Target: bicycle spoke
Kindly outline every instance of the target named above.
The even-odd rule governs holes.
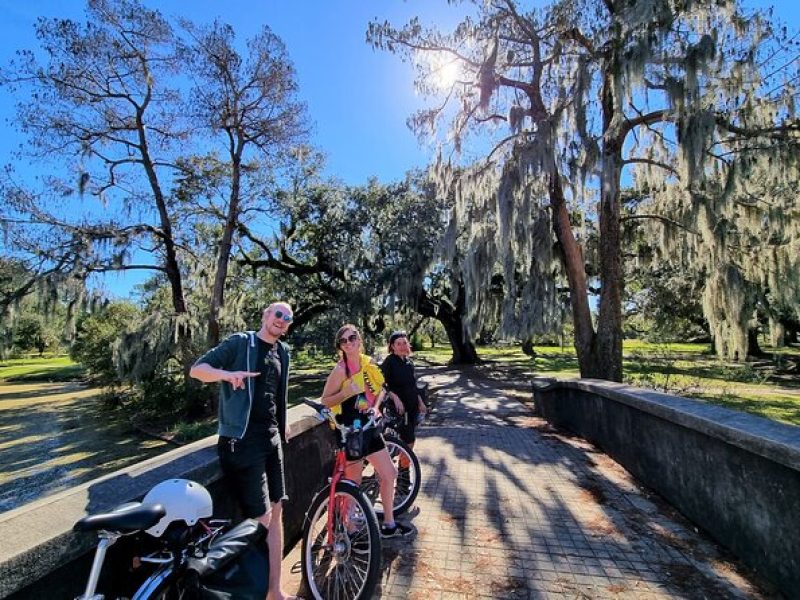
[[[357,598],[367,598],[373,591],[379,577],[380,559],[380,535],[377,521],[367,498],[349,484],[342,484],[337,490],[332,503],[333,513],[329,526],[327,518],[330,499],[321,495],[309,515],[309,521],[304,537],[304,570],[314,598],[329,600],[353,600]]]
[[[361,581],[356,581],[355,574],[351,572],[353,569],[347,569],[343,575],[343,587],[347,592],[350,597],[356,593],[360,586]]]

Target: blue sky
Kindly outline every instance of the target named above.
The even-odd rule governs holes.
[[[374,50],[365,43],[365,33],[370,19],[377,18],[399,24],[418,14],[427,22],[435,22],[447,27],[457,22],[457,11],[442,0],[332,0],[324,1],[230,0],[226,2],[215,0],[144,0],[147,6],[158,8],[167,15],[181,15],[197,22],[208,22],[217,17],[231,24],[242,42],[266,24],[284,40],[297,70],[301,96],[306,102],[315,125],[313,142],[328,155],[328,172],[349,183],[358,184],[373,175],[385,180],[401,178],[408,169],[425,164],[431,150],[419,146],[415,137],[405,125],[406,119],[422,103],[413,90],[411,68],[391,54]],[[0,0],[0,60],[5,63],[17,48],[35,48],[33,25],[38,16],[82,17],[84,2],[76,0],[38,0],[31,2]],[[0,140],[0,164],[8,163],[16,140],[10,135]],[[13,114],[7,94],[0,88],[0,113],[4,120]]]
[[[231,0],[144,0],[148,6],[159,8],[164,14],[185,16],[196,22],[208,22],[217,17],[231,24],[242,41],[251,36],[265,23],[284,40],[296,68],[301,98],[307,103],[314,126],[312,142],[327,155],[327,173],[348,183],[359,184],[374,176],[385,181],[400,179],[411,168],[423,166],[432,158],[433,147],[420,145],[406,125],[406,118],[424,103],[414,92],[412,68],[390,53],[375,51],[365,43],[366,28],[371,19],[388,20],[398,26],[417,14],[422,22],[448,29],[457,23],[463,8],[449,6],[444,0]],[[0,62],[6,64],[17,48],[36,48],[33,26],[38,16],[83,18],[83,0],[0,0]],[[5,89],[0,88],[0,116],[4,124],[4,135],[0,137],[0,166],[12,162],[12,151],[22,141],[6,120],[13,116],[13,102]],[[800,26],[796,0],[745,0],[746,8],[775,6],[775,15],[797,30]],[[127,295],[138,276],[106,276],[106,286],[115,295]]]
[[[432,147],[422,147],[406,126],[406,118],[423,103],[413,90],[411,68],[390,53],[375,51],[365,43],[365,31],[370,20],[376,18],[400,25],[416,14],[426,24],[436,24],[446,29],[457,23],[461,8],[449,6],[444,0],[233,0],[145,0],[146,5],[158,8],[167,15],[182,15],[201,23],[217,17],[233,25],[242,41],[252,35],[265,23],[284,39],[297,70],[301,96],[307,103],[315,126],[313,142],[328,155],[328,172],[349,183],[358,184],[373,175],[385,180],[400,179],[408,169],[425,164],[431,156]],[[35,48],[33,25],[38,16],[82,17],[84,4],[83,0],[0,0],[0,61],[5,64],[17,48]],[[745,7],[775,6],[775,15],[797,28],[800,24],[796,0],[745,0]],[[11,161],[11,150],[20,142],[7,125],[0,140],[0,165]],[[0,88],[0,117],[5,122],[12,114],[12,104],[5,90]]]

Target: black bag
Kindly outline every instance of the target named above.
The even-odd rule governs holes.
[[[345,453],[348,461],[353,461],[363,459],[366,455],[370,453],[373,445],[375,435],[380,435],[375,427],[368,428],[350,432],[345,443]]]
[[[345,444],[345,451],[347,460],[352,461],[363,458],[365,449],[366,448],[364,430],[349,431]]]
[[[185,597],[207,600],[263,600],[267,596],[269,577],[269,556],[266,538],[267,529],[257,520],[247,519],[214,541],[213,540],[205,557],[189,559],[187,567],[192,590],[187,590]]]

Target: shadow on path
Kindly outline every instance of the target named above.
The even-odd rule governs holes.
[[[416,449],[423,467],[423,484],[414,510],[403,518],[417,529],[415,537],[384,543],[381,583],[376,597],[424,599],[487,598],[716,598],[780,598],[661,501],[640,487],[616,462],[583,440],[553,429],[548,423],[534,416],[519,381],[499,382],[467,372],[438,368],[424,369],[425,378],[436,392],[436,405],[425,425],[419,429]],[[289,555],[288,564],[299,559],[299,548]]]

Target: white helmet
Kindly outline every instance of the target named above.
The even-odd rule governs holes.
[[[185,479],[170,479],[162,482],[153,487],[143,499],[143,503],[161,504],[166,510],[165,516],[154,526],[145,531],[155,537],[160,537],[172,522],[182,520],[188,525],[194,525],[198,519],[212,516],[213,502],[210,494],[201,484]]]

